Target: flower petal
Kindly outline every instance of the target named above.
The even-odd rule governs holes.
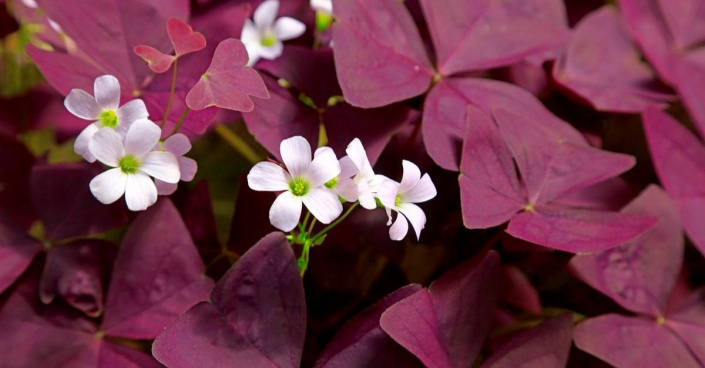
[[[437,195],[437,190],[430,177],[428,174],[425,174],[412,189],[403,194],[403,201],[411,203],[419,203],[427,201],[433,198]]]
[[[392,240],[399,241],[403,239],[406,235],[408,231],[408,223],[405,217],[400,214],[397,214],[397,218],[389,230],[389,235]]]
[[[120,169],[115,168],[106,171],[100,174],[91,180],[89,187],[92,193],[96,198],[99,201],[104,204],[110,204],[116,201],[125,193],[127,177],[126,175],[122,173]]]
[[[196,174],[198,169],[198,166],[196,161],[192,159],[187,157],[180,156],[176,157],[180,173],[180,180],[183,181],[188,182],[192,181]]]
[[[254,23],[250,19],[246,19],[241,33],[241,40],[244,45],[250,44],[259,44],[259,32]]]
[[[256,43],[251,43],[245,44],[246,49],[248,54],[248,59],[247,66],[252,66],[256,64],[257,62],[261,57],[260,53],[263,48],[258,42]]]
[[[118,127],[115,129],[124,137],[132,124],[137,120],[148,119],[149,114],[143,100],[139,99],[135,99],[126,103],[117,110],[118,122]]]
[[[318,187],[338,176],[341,170],[340,165],[333,150],[328,147],[320,147],[316,152],[315,156],[308,169],[307,175],[310,181],[312,187]]]
[[[327,225],[340,216],[342,212],[343,208],[338,198],[337,194],[330,190],[319,188],[312,188],[303,198],[303,203],[315,218],[320,222]]]
[[[280,145],[280,153],[283,161],[292,177],[298,177],[307,173],[311,162],[311,148],[309,142],[304,138],[300,136],[296,136],[283,140]]]
[[[78,89],[72,89],[65,99],[64,101],[64,105],[70,113],[78,117],[87,120],[97,120],[101,110],[98,105],[94,97],[82,90]]]
[[[152,150],[157,144],[161,135],[161,130],[158,125],[147,119],[144,119],[134,122],[127,132],[125,139],[125,153],[141,156]]]
[[[341,170],[339,177],[344,178],[350,178],[356,175],[358,171],[357,167],[350,158],[349,156],[343,156],[339,161],[340,166]]]
[[[177,156],[182,156],[190,151],[192,147],[190,140],[183,134],[179,133],[171,136],[165,140],[162,146],[166,151],[171,153]]]
[[[289,17],[282,17],[277,19],[275,25],[275,32],[279,40],[283,41],[290,40],[296,38],[300,36],[306,31],[306,25],[296,19]]]
[[[289,177],[285,170],[279,166],[271,162],[259,162],[249,172],[247,177],[248,185],[252,190],[259,191],[284,191],[289,189]]]
[[[101,162],[109,166],[116,167],[120,159],[124,156],[124,152],[122,138],[116,131],[110,128],[100,128],[93,136],[89,143],[89,150],[91,154]]]
[[[399,206],[399,210],[411,223],[416,233],[417,241],[420,237],[421,230],[425,227],[426,219],[425,213],[423,211],[420,207],[414,204],[408,203],[403,203]]]
[[[146,173],[137,172],[136,174],[127,176],[127,180],[125,190],[125,196],[128,208],[132,211],[140,211],[145,210],[157,201],[157,189],[151,178]]]
[[[354,202],[358,200],[358,189],[352,179],[339,177],[339,180],[337,184],[334,189],[335,192],[349,202]]]
[[[277,58],[282,55],[283,51],[283,44],[279,39],[273,45],[268,47],[260,46],[258,53],[260,57],[269,60],[273,60]]]
[[[270,209],[269,216],[271,224],[282,231],[288,232],[295,228],[300,218],[302,207],[302,202],[300,198],[294,196],[290,192],[285,191],[276,198]]]
[[[374,196],[367,181],[363,179],[357,182],[357,192],[358,200],[363,208],[370,210],[374,210],[377,206],[375,199],[374,201]]]
[[[175,156],[169,152],[161,151],[153,151],[146,154],[142,159],[139,170],[153,177],[169,183],[178,183],[181,176],[179,169],[179,164]]]
[[[348,146],[346,150],[348,156],[357,167],[359,171],[359,175],[368,179],[370,179],[375,175],[370,164],[365,150],[361,142],[358,138],[355,138]]]
[[[411,162],[406,160],[402,160],[403,170],[403,174],[402,179],[400,183],[399,190],[400,193],[405,193],[415,186],[418,182],[420,180],[421,174],[418,166]]]
[[[162,181],[158,179],[155,179],[155,187],[156,185],[158,195],[170,195],[174,193],[177,189],[179,184],[175,183],[169,183]]]
[[[392,209],[396,209],[395,203],[398,192],[399,184],[391,180],[386,180],[381,183],[378,191],[377,196],[382,204],[386,207]]]
[[[111,75],[104,75],[95,79],[94,84],[94,91],[95,99],[99,108],[102,110],[108,109],[113,110],[117,110],[120,102],[120,85],[118,79]]]
[[[89,148],[89,144],[94,135],[99,129],[97,125],[92,123],[85,128],[77,137],[74,144],[74,152],[79,155],[83,157],[86,161],[91,162],[95,162],[96,158],[91,154]]]
[[[255,10],[253,18],[255,24],[258,29],[264,29],[269,28],[274,24],[279,8],[279,0],[266,0]]]
[[[311,0],[310,5],[314,10],[323,12],[327,14],[333,14],[333,11],[332,0]]]

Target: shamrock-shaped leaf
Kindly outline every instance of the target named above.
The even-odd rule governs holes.
[[[270,97],[262,79],[256,71],[250,67],[246,66],[248,59],[247,52],[242,42],[236,39],[228,39],[221,42],[216,49],[210,66],[197,83],[188,93],[186,97],[186,103],[191,109],[200,110],[213,106],[238,111],[251,111],[255,108],[250,96],[266,99]]]
[[[2,212],[0,212],[0,293],[6,290],[25,270],[30,264],[34,258],[42,249],[42,243],[31,237],[14,221]]]
[[[139,45],[134,48],[134,52],[148,63],[149,68],[156,73],[162,73],[168,70],[176,59],[184,55],[201,50],[206,47],[206,40],[202,33],[196,32],[185,22],[177,18],[170,18],[167,22],[166,30],[175,52],[175,56],[164,53],[148,45]]]
[[[303,286],[293,251],[282,233],[271,233],[263,238],[239,259],[217,284],[211,295],[212,303],[204,302],[196,305],[166,328],[153,344],[153,354],[162,363],[173,368],[198,366],[229,367],[235,362],[239,365],[255,367],[260,366],[299,367],[305,334],[306,311]]]
[[[148,63],[149,68],[156,73],[163,73],[170,69],[175,59],[175,57],[171,55],[165,54],[158,50],[150,46],[146,45],[139,45],[134,48],[134,52],[144,60]]]

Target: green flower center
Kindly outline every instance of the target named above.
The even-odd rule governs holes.
[[[275,34],[271,32],[267,32],[267,33],[263,35],[260,41],[261,45],[265,47],[271,47],[275,45],[277,41],[276,35]]]
[[[309,192],[310,184],[305,180],[301,178],[294,178],[289,184],[289,188],[291,193],[295,196],[300,197],[305,195]]]
[[[132,155],[127,155],[119,159],[118,166],[123,173],[128,174],[135,174],[140,167],[140,163],[137,158]]]
[[[319,32],[325,32],[330,26],[333,20],[333,16],[324,12],[318,11],[316,13],[316,27]]]
[[[114,129],[118,126],[118,117],[115,111],[113,110],[103,110],[99,115],[99,120],[102,125],[102,126],[107,127]]]
[[[329,189],[332,189],[336,187],[338,183],[338,178],[336,177],[332,179],[324,184],[325,187]]]
[[[402,197],[399,195],[397,195],[395,199],[395,207],[399,207],[402,201]]]

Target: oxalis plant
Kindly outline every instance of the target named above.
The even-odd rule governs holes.
[[[481,368],[524,367],[705,367],[704,257],[705,111],[705,0],[501,0],[0,0],[0,185],[0,368],[384,367]]]

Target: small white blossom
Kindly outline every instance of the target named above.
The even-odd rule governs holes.
[[[311,147],[305,138],[298,136],[281,141],[280,153],[287,170],[272,162],[260,162],[252,168],[247,177],[249,188],[258,191],[283,191],[274,202],[270,209],[269,216],[272,225],[283,231],[290,231],[296,227],[302,212],[302,205],[305,205],[312,215],[321,223],[329,224],[341,214],[343,208],[336,194],[332,191],[325,188],[324,184],[337,177],[341,173],[341,168],[332,150],[318,150],[313,161],[311,155]]]
[[[253,17],[254,21],[247,19],[242,30],[241,36],[241,40],[246,47],[249,55],[248,65],[252,66],[261,58],[271,60],[275,59],[281,55],[283,51],[283,45],[282,41],[293,39],[302,35],[305,31],[306,27],[302,22],[290,17],[283,17],[276,19],[280,3],[278,0],[265,0],[255,11]]]
[[[180,176],[178,160],[173,154],[165,151],[153,151],[159,140],[162,131],[156,124],[144,118],[133,123],[127,132],[124,140],[113,128],[101,128],[94,135],[89,144],[89,149],[93,156],[104,164],[113,168],[95,177],[90,183],[90,190],[99,201],[105,204],[109,204],[114,202],[124,195],[129,209],[133,211],[145,210],[157,201],[157,189],[150,176],[168,183],[178,183]]]
[[[310,0],[310,7],[319,12],[322,12],[326,14],[331,15],[333,14],[333,7],[332,0]]]
[[[363,207],[370,210],[377,208],[375,197],[381,183],[387,178],[380,175],[375,175],[368,158],[365,150],[360,140],[356,137],[348,146],[346,150],[348,156],[352,162],[357,168],[357,173],[353,179],[353,181],[357,188],[357,196],[358,200]]]
[[[386,208],[389,219],[388,225],[391,225],[389,232],[391,240],[400,240],[404,238],[408,231],[408,224],[406,218],[412,225],[419,240],[421,231],[425,227],[426,217],[422,209],[413,203],[419,203],[427,201],[435,197],[437,193],[436,189],[428,174],[425,174],[422,178],[419,168],[414,164],[405,160],[403,162],[403,176],[400,184],[392,180],[386,180],[379,186],[378,197],[380,201]],[[398,213],[396,220],[392,225],[391,210]]]
[[[338,161],[341,168],[340,174],[324,184],[324,187],[334,192],[348,202],[354,202],[358,200],[357,187],[352,178],[359,171],[352,161],[348,156],[345,156]],[[334,153],[330,147],[321,147],[316,150],[314,157],[318,156],[320,154],[330,154],[334,155]]]
[[[74,151],[90,162],[94,162],[96,158],[89,150],[89,143],[98,130],[105,127],[115,130],[121,137],[125,136],[131,124],[139,119],[147,119],[149,115],[143,101],[139,99],[132,100],[120,107],[120,85],[117,79],[111,75],[105,75],[94,79],[94,96],[80,89],[72,89],[63,102],[65,106],[74,116],[94,122],[87,126],[77,137],[74,146]]]
[[[196,161],[190,158],[183,156],[190,151],[192,147],[188,138],[183,134],[178,133],[173,135],[168,138],[160,145],[159,149],[173,154],[177,160],[179,168],[181,181],[190,182],[194,177],[198,168]],[[157,189],[159,195],[169,195],[174,193],[178,187],[178,183],[169,183],[155,178],[155,182]]]

